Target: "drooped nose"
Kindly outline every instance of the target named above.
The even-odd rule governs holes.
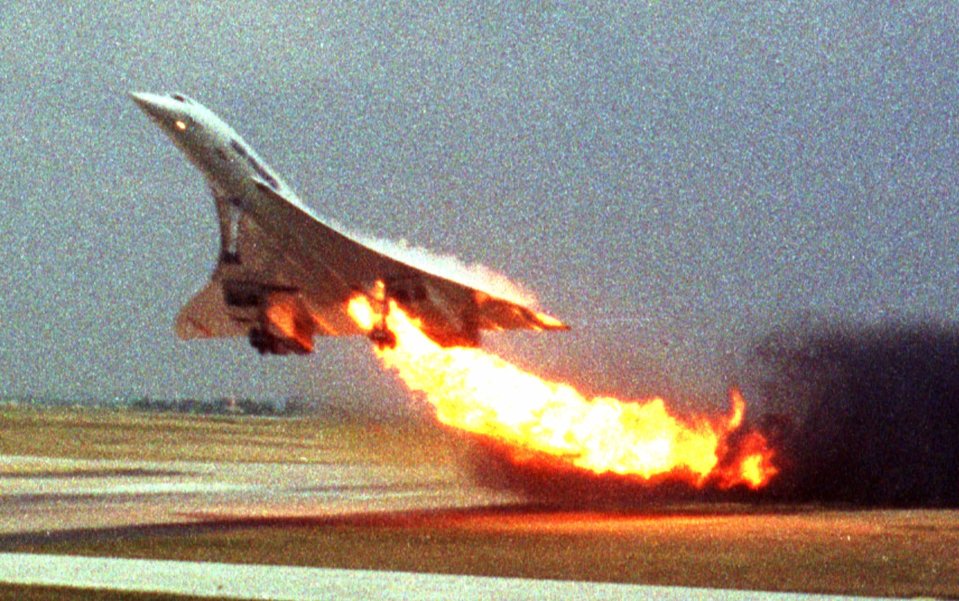
[[[138,106],[150,117],[156,119],[162,119],[168,116],[163,96],[142,92],[130,92],[129,95]]]
[[[179,145],[182,141],[183,134],[187,133],[193,123],[192,117],[184,110],[183,101],[168,96],[139,92],[128,93],[137,105]]]

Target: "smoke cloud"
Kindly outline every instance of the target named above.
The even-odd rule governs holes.
[[[763,376],[760,386],[762,397],[781,410],[764,416],[763,424],[779,450],[783,472],[768,494],[791,500],[837,502],[874,506],[959,506],[959,332],[943,326],[925,324],[864,327],[833,325],[786,328],[767,337],[755,350],[755,365]]]

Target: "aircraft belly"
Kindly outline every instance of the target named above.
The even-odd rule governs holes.
[[[276,279],[299,290],[317,325],[317,332],[329,335],[363,334],[346,312],[349,299],[358,292],[369,294],[379,280],[391,287],[422,287],[425,294],[421,301],[410,307],[440,343],[478,345],[479,330],[526,329],[557,329],[554,325],[543,321],[537,313],[514,303],[495,298],[471,288],[410,266],[370,248],[330,227],[261,182],[254,200],[247,201],[248,241],[240,244],[253,245],[254,267],[264,280]]]
[[[257,216],[244,212],[240,219],[240,227],[236,244],[237,258],[235,262],[219,262],[213,278],[223,283],[225,290],[231,286],[246,285],[263,291],[274,290],[296,291],[316,325],[316,335],[349,335],[362,333],[346,312],[346,304],[353,292],[339,273],[301,250],[304,244],[294,242],[297,237],[293,231],[275,232],[263,226]]]

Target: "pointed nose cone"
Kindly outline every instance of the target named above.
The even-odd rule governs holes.
[[[158,95],[141,92],[130,92],[129,95],[138,106],[150,117],[156,119],[161,119],[164,115],[164,106],[163,97]]]

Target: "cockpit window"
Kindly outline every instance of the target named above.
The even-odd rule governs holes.
[[[190,103],[191,101],[190,99],[182,94],[178,93],[175,93],[170,96],[175,100],[185,103]]]
[[[250,155],[249,151],[238,141],[233,138],[230,142],[231,148],[241,157],[245,160],[257,175],[261,179],[274,190],[279,191],[279,183],[266,169],[257,159]]]
[[[239,142],[235,140],[231,140],[230,144],[232,149],[236,152],[241,156],[245,158],[247,155],[247,151]]]
[[[251,156],[246,156],[247,160],[250,165],[258,176],[272,188],[277,191],[279,190],[278,183],[255,158]]]

